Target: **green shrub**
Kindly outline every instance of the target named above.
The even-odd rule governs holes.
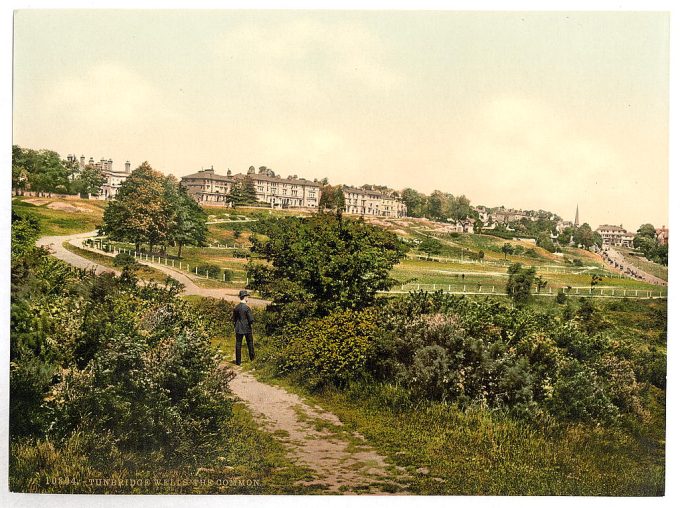
[[[276,365],[280,374],[294,373],[306,384],[314,388],[319,388],[325,385],[346,386],[349,381],[363,375],[365,367],[372,357],[375,349],[375,338],[379,332],[374,311],[366,310],[360,312],[344,311],[336,311],[325,317],[308,320],[299,325],[286,327],[279,338],[281,347],[276,357]]]
[[[221,281],[222,269],[218,266],[210,264],[199,265],[196,269],[199,276],[205,276],[207,272],[208,278],[216,279],[220,279]]]
[[[122,267],[126,267],[130,269],[136,269],[141,267],[134,256],[127,253],[120,252],[114,257],[113,262],[114,266]]]
[[[612,424],[619,416],[619,412],[606,393],[605,384],[593,369],[576,360],[572,359],[563,366],[560,371],[549,398],[548,403],[552,413],[563,420],[592,422],[597,421]]]
[[[556,303],[561,304],[565,304],[567,301],[567,297],[563,290],[561,289],[560,288],[556,296]]]

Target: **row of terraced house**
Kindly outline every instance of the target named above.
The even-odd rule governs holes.
[[[181,178],[181,184],[186,187],[189,194],[200,204],[229,206],[231,190],[236,182],[248,178],[253,182],[258,202],[265,203],[274,209],[318,209],[321,194],[322,184],[316,180],[312,181],[293,175],[284,178],[276,174],[272,169],[263,166],[256,170],[252,165],[246,173],[232,174],[230,169],[225,176],[217,174],[213,168],[204,169]],[[385,217],[405,217],[407,212],[406,206],[400,199],[390,194],[347,186],[343,186],[345,201],[345,213],[352,214]]]

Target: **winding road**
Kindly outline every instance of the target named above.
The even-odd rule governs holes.
[[[39,239],[35,245],[48,248],[53,256],[66,262],[78,268],[94,270],[97,275],[106,272],[112,272],[119,275],[120,271],[97,263],[70,251],[64,247],[63,243],[67,242],[76,247],[103,255],[113,256],[113,255],[83,245],[83,240],[97,236],[95,231],[90,232],[59,236],[46,236]],[[149,266],[166,274],[179,282],[184,286],[182,295],[195,295],[214,298],[238,303],[238,289],[228,288],[204,288],[197,285],[185,272],[172,267],[149,262],[139,259],[139,263]],[[253,307],[265,307],[270,301],[250,297],[249,302]]]

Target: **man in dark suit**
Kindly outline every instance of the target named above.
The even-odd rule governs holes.
[[[241,365],[241,351],[243,338],[245,335],[250,360],[253,361],[255,357],[252,329],[252,325],[254,321],[253,315],[251,310],[247,304],[247,298],[250,294],[246,291],[242,289],[239,293],[240,303],[234,308],[233,315],[234,326],[236,338],[235,348],[237,365]]]

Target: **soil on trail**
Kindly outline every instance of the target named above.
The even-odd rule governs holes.
[[[232,366],[237,375],[230,383],[231,390],[239,399],[243,400],[263,426],[284,444],[295,461],[310,468],[317,478],[301,484],[324,486],[328,492],[353,494],[364,493],[380,494],[395,493],[405,494],[408,476],[403,468],[388,464],[385,458],[368,445],[362,435],[346,430],[337,416],[318,407],[312,407],[298,396],[278,387],[259,382],[253,375]]]

